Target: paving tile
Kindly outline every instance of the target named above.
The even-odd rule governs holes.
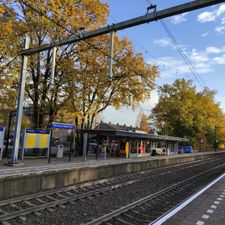
[[[223,194],[225,189],[225,177],[224,177],[202,194],[195,199],[184,208],[172,217],[165,222],[164,225],[225,225],[225,194]]]

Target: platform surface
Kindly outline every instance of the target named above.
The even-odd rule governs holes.
[[[225,225],[225,172],[219,180],[215,182],[212,186],[208,188],[202,193],[178,212],[163,223],[158,222],[154,224],[173,225]],[[172,215],[176,209],[170,212]]]
[[[109,157],[105,160],[103,156],[100,156],[96,161],[95,156],[88,156],[86,161],[82,161],[82,157],[72,157],[70,163],[68,160],[68,155],[61,159],[52,158],[49,165],[47,158],[35,159],[26,159],[21,162],[25,165],[22,167],[16,167],[18,168],[11,167],[4,165],[11,159],[5,159],[0,162],[0,178],[9,176],[14,175],[26,174],[31,173],[41,173],[47,171],[58,171],[64,169],[82,168],[89,167],[94,167],[104,165],[113,165],[128,162],[137,162],[153,160],[184,157],[201,155],[206,154],[212,154],[213,152],[201,152],[197,153],[183,154],[164,156],[150,156],[130,158],[129,159],[123,158],[113,157]]]

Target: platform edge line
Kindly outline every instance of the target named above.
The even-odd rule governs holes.
[[[164,215],[154,222],[149,224],[150,225],[160,225],[167,221],[169,219],[182,209],[190,203],[195,199],[202,194],[216,183],[224,177],[225,177],[225,172],[224,174],[217,178],[205,187],[189,198],[175,208],[170,211]]]

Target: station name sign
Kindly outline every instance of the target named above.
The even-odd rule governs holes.
[[[30,129],[26,129],[26,133],[40,134],[48,134],[51,132],[48,130],[44,130]]]
[[[0,127],[0,132],[3,132],[4,131],[4,127]]]
[[[56,123],[55,122],[51,124],[51,128],[60,129],[75,129],[75,126],[72,124],[70,124]]]

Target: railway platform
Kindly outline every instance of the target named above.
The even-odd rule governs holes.
[[[90,158],[86,161],[84,161],[80,158],[73,158],[71,162],[68,162],[68,158],[60,159],[61,160],[54,159],[51,164],[48,164],[47,159],[26,159],[23,161],[24,165],[23,167],[13,168],[4,166],[4,161],[0,165],[0,200],[11,198],[18,196],[29,194],[72,185],[80,183],[88,182],[100,179],[106,179],[110,177],[122,175],[148,170],[159,167],[172,165],[204,159],[221,155],[225,155],[225,151],[221,152],[215,152],[197,153],[177,155],[163,156],[123,159],[119,158],[112,158],[95,160],[94,158]]]
[[[155,222],[154,225],[161,225],[159,224],[168,225],[225,225],[225,173],[215,180],[198,192],[185,201]]]

